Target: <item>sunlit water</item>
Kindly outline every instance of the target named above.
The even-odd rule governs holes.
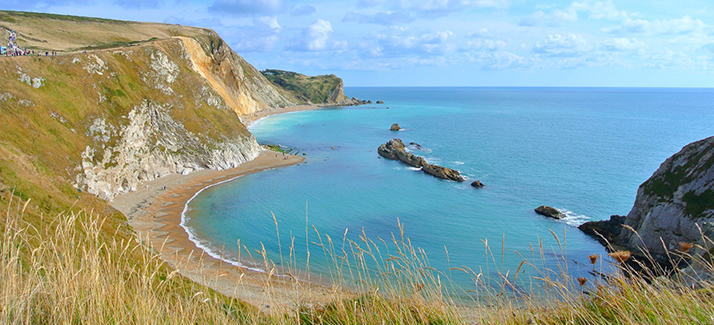
[[[399,236],[398,220],[414,246],[424,249],[433,267],[452,276],[458,285],[469,290],[473,278],[460,272],[448,272],[451,267],[465,266],[498,279],[497,272],[514,271],[524,259],[541,267],[557,268],[563,259],[570,275],[581,276],[591,269],[586,256],[606,253],[599,243],[581,233],[575,226],[589,220],[602,220],[613,214],[627,214],[634,203],[637,187],[655,171],[661,162],[687,144],[714,134],[714,90],[694,89],[522,88],[347,88],[346,93],[361,99],[384,100],[385,104],[330,108],[274,116],[261,120],[250,128],[260,143],[280,144],[307,158],[299,165],[253,174],[205,190],[187,205],[186,225],[199,239],[201,245],[229,260],[253,267],[244,250],[238,262],[237,240],[253,252],[263,244],[271,260],[280,261],[274,214],[277,220],[283,253],[287,256],[292,237],[298,264],[305,262],[306,242],[318,241],[312,227],[332,237],[341,247],[343,235],[357,242],[362,230],[371,239]],[[469,181],[462,183],[440,180],[395,161],[380,159],[376,147],[394,137],[421,144],[422,150],[411,149],[430,162],[459,170]],[[568,212],[565,220],[552,220],[535,214],[533,208],[546,204]],[[319,248],[310,243],[312,272],[325,272],[327,264]],[[471,188],[470,181],[478,179],[487,186],[481,189]],[[393,122],[404,128],[398,132],[388,131]],[[536,274],[526,266],[524,274],[532,276]],[[562,251],[551,231],[559,237]],[[486,241],[492,253],[486,254]]]

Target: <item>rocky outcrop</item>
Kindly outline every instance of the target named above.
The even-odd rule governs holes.
[[[256,69],[237,54],[216,34],[212,31],[208,31],[205,38],[178,37],[183,42],[188,57],[192,63],[191,68],[208,82],[213,90],[225,101],[226,105],[239,115],[249,114],[299,104],[298,99],[281,88],[277,87],[266,78]]]
[[[596,239],[604,246],[608,246],[615,243],[623,228],[623,225],[625,221],[625,216],[613,215],[607,220],[587,222],[577,227],[586,234]]]
[[[478,188],[483,188],[485,185],[481,182],[478,180],[476,180],[471,183],[472,188],[473,187]]]
[[[401,126],[400,128],[399,124],[395,123],[390,127],[390,131],[397,131],[401,130]]]
[[[88,131],[95,141],[94,145],[88,145],[82,155],[82,174],[77,176],[76,186],[107,200],[111,200],[114,196],[136,190],[142,182],[150,181],[174,173],[186,174],[205,169],[219,170],[236,167],[241,164],[256,157],[260,149],[252,135],[248,134],[242,137],[213,140],[187,130],[185,126],[171,117],[170,112],[172,107],[147,100],[133,108],[122,122],[116,125],[108,124],[105,119],[95,119]]]
[[[558,209],[548,206],[543,205],[536,208],[535,211],[537,213],[544,216],[555,219],[561,219],[564,217],[563,213],[558,210]]]
[[[377,99],[376,104],[384,104],[384,101],[380,100],[378,100]]]
[[[52,60],[34,60],[29,57],[0,61],[0,88],[4,90],[0,99],[0,104],[14,109],[2,111],[7,117],[0,139],[7,147],[37,159],[36,165],[54,175],[61,175],[77,189],[110,201],[117,195],[141,188],[142,183],[173,173],[185,174],[204,169],[223,169],[235,167],[256,156],[260,147],[239,119],[240,114],[295,104],[296,100],[270,82],[235,53],[211,30],[198,30],[195,37],[166,38],[130,47],[57,56]],[[53,91],[46,91],[51,84]]]
[[[662,163],[657,171],[639,187],[634,205],[623,221],[618,217],[611,218],[607,227],[602,227],[604,236],[612,238],[614,244],[636,251],[646,250],[656,258],[666,256],[666,250],[678,249],[680,242],[689,243],[703,243],[700,229],[704,223],[714,222],[714,136],[690,144]],[[621,223],[632,228],[636,233],[615,226]],[[598,229],[598,224],[586,223],[583,227]]]
[[[424,158],[413,154],[406,151],[405,147],[401,139],[395,138],[379,146],[377,150],[379,155],[388,159],[394,160],[398,160],[413,167],[420,168],[426,173],[439,178],[461,182],[465,180],[458,171],[448,168],[431,164],[428,164]]]
[[[425,164],[422,168],[423,171],[428,174],[434,176],[438,178],[456,181],[459,182],[463,182],[465,179],[461,176],[459,172],[453,169],[448,168],[441,166],[430,164]]]

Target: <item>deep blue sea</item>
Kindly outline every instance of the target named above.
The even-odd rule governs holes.
[[[450,267],[465,266],[486,274],[513,272],[525,258],[530,263],[557,268],[557,261],[565,260],[569,273],[577,277],[591,269],[586,257],[592,253],[607,255],[602,246],[575,228],[584,221],[606,219],[613,214],[627,214],[632,207],[638,186],[648,178],[664,160],[691,142],[714,135],[714,89],[584,88],[346,88],[347,96],[386,102],[353,107],[337,107],[272,116],[259,121],[250,128],[260,144],[279,144],[306,157],[304,164],[253,174],[205,190],[187,205],[186,224],[205,247],[222,254],[227,259],[237,261],[237,239],[254,253],[263,244],[270,258],[279,262],[279,243],[286,257],[293,238],[298,264],[305,261],[307,213],[308,242],[318,241],[312,226],[340,244],[347,228],[347,239],[357,240],[362,231],[376,241],[399,235],[398,220],[414,246],[424,249],[433,267],[446,273]],[[398,162],[379,158],[376,148],[394,137],[421,144],[422,150],[411,150],[431,163],[457,169],[469,179],[463,183],[439,180]],[[551,220],[534,213],[533,208],[547,204],[568,212],[565,220]],[[318,246],[311,245],[310,270],[324,273],[327,264]],[[454,281],[467,289],[472,278],[453,273]],[[486,185],[482,190],[470,187],[470,181],[478,179]],[[398,132],[388,131],[393,122],[404,128]],[[281,238],[278,243],[273,215],[277,221]],[[243,250],[241,264],[251,264]],[[551,232],[558,234],[562,250]],[[485,241],[493,253],[486,254]]]

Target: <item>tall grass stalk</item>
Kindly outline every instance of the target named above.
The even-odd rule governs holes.
[[[258,309],[190,281],[166,265],[152,250],[133,240],[121,240],[109,233],[104,219],[91,213],[67,212],[51,217],[50,226],[39,229],[22,218],[29,201],[21,202],[11,197],[0,220],[0,323],[17,324],[283,324],[657,324],[714,324],[714,287],[700,276],[714,272],[709,249],[713,243],[706,237],[697,245],[682,245],[687,251],[671,251],[671,257],[696,266],[697,272],[673,270],[666,276],[655,278],[643,276],[624,263],[615,265],[615,272],[603,275],[596,268],[596,262],[603,263],[604,258],[584,256],[578,258],[591,261],[595,280],[573,279],[567,269],[566,256],[561,254],[555,269],[544,268],[537,259],[524,258],[516,270],[497,271],[495,276],[461,265],[442,271],[431,267],[426,251],[413,246],[400,223],[399,232],[388,239],[370,239],[363,231],[356,240],[349,240],[346,232],[337,240],[313,228],[310,243],[328,260],[331,286],[336,294],[328,303],[314,303],[305,283],[296,279],[309,276],[309,264],[300,268],[294,252],[295,239],[291,238],[287,263],[278,267],[270,261],[264,248],[258,251],[268,273],[288,277],[305,299],[295,310],[279,315],[261,313]],[[449,275],[452,271],[471,275],[473,288],[461,288],[453,284]],[[484,250],[496,270],[500,264],[493,252],[504,258],[506,248],[502,239],[502,247],[495,251],[484,239]],[[546,254],[540,242],[531,255],[543,258]],[[453,298],[465,292],[473,299],[467,303]],[[273,290],[274,276],[265,281],[265,292]],[[553,234],[562,250],[567,242]],[[523,269],[529,269],[530,277],[518,277]]]

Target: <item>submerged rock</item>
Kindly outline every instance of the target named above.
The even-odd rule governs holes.
[[[565,216],[560,211],[555,208],[548,206],[543,205],[536,208],[535,211],[537,213],[544,216],[555,219],[561,219]]]
[[[396,123],[395,123],[390,127],[390,131],[399,131],[401,129],[399,125]]]

